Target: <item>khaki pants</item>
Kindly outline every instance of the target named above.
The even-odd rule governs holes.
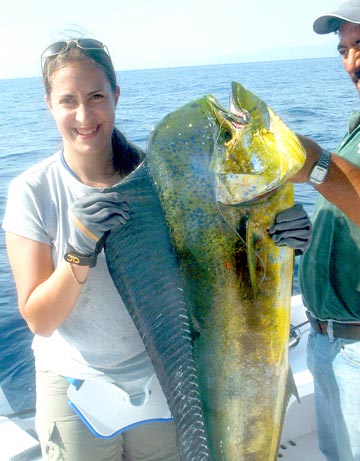
[[[36,409],[36,427],[42,448],[44,459],[52,461],[179,461],[179,455],[176,447],[175,428],[172,422],[144,424],[131,429],[113,438],[101,438],[94,435],[74,412],[69,405],[66,393],[69,385],[68,381],[63,377],[51,372],[37,372],[36,381],[37,396]]]

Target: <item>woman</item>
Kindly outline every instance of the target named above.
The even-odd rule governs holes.
[[[115,112],[120,92],[107,48],[101,42],[91,39],[74,39],[52,44],[43,53],[42,62],[47,104],[56,122],[63,141],[62,149],[15,179],[10,186],[6,215],[3,225],[7,232],[7,249],[16,284],[20,312],[35,335],[33,345],[36,369],[36,425],[45,459],[78,461],[125,460],[178,460],[173,422],[140,425],[110,439],[95,437],[68,405],[67,391],[69,384],[67,377],[75,379],[102,379],[114,382],[131,395],[141,392],[154,371],[139,335],[110,278],[102,249],[102,236],[116,226],[125,225],[129,217],[128,206],[118,193],[103,190],[118,183],[142,161],[145,153],[129,143],[119,131],[114,128]],[[299,206],[281,213],[270,233],[276,242],[304,250],[310,239],[310,225],[306,214]]]
[[[69,406],[66,394],[69,383],[64,377],[79,379],[92,379],[104,376],[120,384],[131,393],[141,389],[154,372],[141,340],[123,304],[110,279],[103,252],[96,256],[101,246],[97,240],[112,227],[124,224],[128,218],[128,207],[117,194],[98,192],[117,183],[140,163],[144,155],[141,150],[129,144],[121,133],[114,128],[115,112],[120,92],[108,51],[102,43],[91,39],[80,39],[55,43],[45,50],[42,59],[47,104],[54,117],[63,140],[63,149],[15,179],[10,188],[6,215],[3,226],[7,231],[7,249],[16,284],[20,312],[35,335],[33,346],[35,356],[37,400],[36,425],[44,454],[50,459],[63,459],[77,461],[134,459],[178,460],[173,423],[148,424],[111,439],[104,439],[94,436]],[[84,234],[79,218],[89,229]],[[75,264],[80,254],[81,264]]]

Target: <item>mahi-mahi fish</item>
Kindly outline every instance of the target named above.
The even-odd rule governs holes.
[[[286,247],[275,247],[267,232],[277,213],[293,205],[293,186],[287,181],[303,165],[305,154],[299,140],[264,102],[237,83],[233,83],[228,111],[211,95],[190,103],[168,115],[153,130],[148,140],[147,158],[139,168],[115,188],[124,193],[132,211],[129,223],[109,235],[106,245],[106,254],[111,275],[133,318],[152,360],[176,424],[180,458],[187,461],[272,461],[276,459],[286,403],[286,389],[289,375],[288,350],[290,307],[293,271],[293,251]]]

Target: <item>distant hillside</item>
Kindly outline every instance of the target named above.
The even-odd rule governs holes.
[[[213,59],[213,63],[220,64],[230,63],[249,62],[283,60],[306,59],[328,57],[334,57],[339,56],[333,43],[316,46],[303,46],[288,48],[265,49],[249,53],[242,53],[222,56],[214,57]]]

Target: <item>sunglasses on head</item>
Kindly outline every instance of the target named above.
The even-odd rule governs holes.
[[[101,50],[105,51],[108,56],[110,56],[108,49],[103,43],[97,40],[88,38],[81,38],[79,39],[71,39],[71,40],[55,42],[45,49],[41,56],[42,69],[44,66],[44,64],[47,58],[61,54],[66,52],[69,48],[71,44],[75,44],[79,48],[85,50]]]

